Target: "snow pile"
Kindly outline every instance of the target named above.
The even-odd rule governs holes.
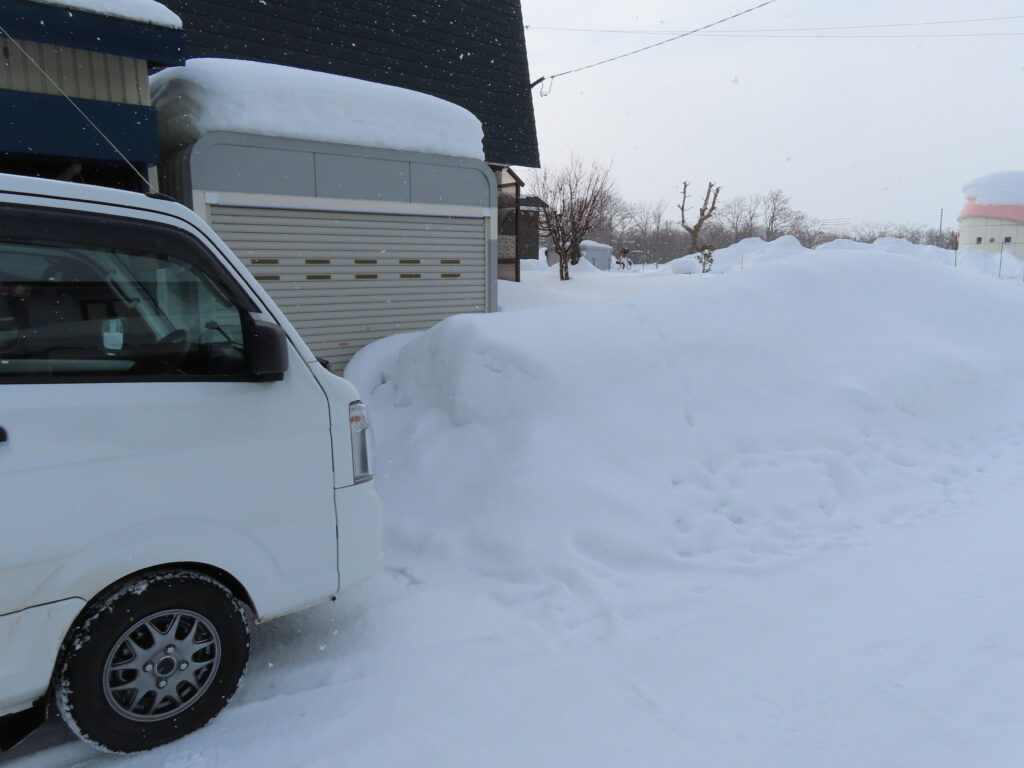
[[[185,66],[165,69],[149,78],[154,105],[157,110],[161,149],[168,152],[192,143],[204,134],[215,131],[227,131],[482,159],[482,125],[469,111],[438,98],[411,90],[341,76],[266,63],[221,59],[190,59]]]
[[[1008,250],[1004,254],[966,249],[958,252],[936,246],[915,244],[901,238],[884,237],[867,244],[844,240],[833,241],[819,246],[814,251],[855,250],[865,252],[897,254],[968,272],[1006,280],[1021,281],[1024,277],[1024,262],[1017,258]]]
[[[109,16],[159,26],[178,29],[182,28],[182,21],[174,12],[155,0],[34,0],[38,3],[63,7],[95,14]]]
[[[751,268],[812,253],[827,253],[838,252],[902,256],[973,273],[1015,281],[1024,281],[1024,261],[1016,258],[1008,251],[1003,254],[965,249],[959,252],[935,246],[914,244],[902,238],[882,237],[870,243],[841,239],[827,242],[810,250],[802,246],[795,238],[787,236],[770,242],[757,238],[749,238],[727,247],[714,251],[711,274],[720,274]],[[701,268],[692,254],[667,263],[660,274],[701,275]]]
[[[1004,171],[989,174],[979,177],[969,182],[962,188],[966,197],[982,205],[1024,205],[1024,171]]]
[[[769,242],[757,237],[747,238],[729,246],[714,251],[711,273],[721,273],[745,268],[758,263],[775,261],[805,252],[807,250],[793,236],[785,236]],[[702,270],[693,254],[668,262],[668,269],[675,274],[701,274]]]
[[[701,274],[703,269],[693,254],[668,262],[667,267],[674,274]]]
[[[392,545],[431,561],[461,563],[504,595],[517,594],[549,622],[580,610],[615,613],[606,594],[600,610],[590,603],[561,605],[562,592],[544,596],[547,584],[565,583],[570,592],[597,592],[608,573],[622,580],[650,569],[671,569],[702,558],[719,563],[754,563],[819,545],[837,534],[943,507],[943,488],[929,480],[937,472],[956,472],[957,460],[935,448],[953,436],[999,427],[1006,411],[988,405],[1004,402],[1024,369],[1024,352],[1006,355],[999,345],[977,343],[998,333],[1012,339],[1024,318],[1024,306],[1015,290],[893,254],[832,252],[795,255],[752,273],[735,272],[719,280],[682,280],[640,301],[599,301],[527,312],[452,317],[380,359],[373,346],[355,358],[347,372],[373,404],[383,446],[390,446],[384,490],[392,516]]]
[[[902,255],[944,265],[952,265],[954,261],[954,252],[937,246],[916,244],[902,238],[882,237],[869,244],[845,239],[840,239],[824,243],[816,247],[815,251],[868,251],[876,253],[890,253]]]
[[[808,252],[795,237],[787,235],[771,241],[765,241],[760,238],[748,238],[728,247],[714,252],[713,272],[723,272],[745,268],[752,265],[776,261]]]
[[[545,272],[551,268],[549,266],[545,260],[535,259],[524,259],[520,261],[520,268],[521,272],[525,271],[532,272]]]

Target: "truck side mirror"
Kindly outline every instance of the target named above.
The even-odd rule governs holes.
[[[285,333],[277,324],[256,319],[249,328],[247,342],[251,370],[258,381],[281,381],[288,368],[288,348],[289,342]]]

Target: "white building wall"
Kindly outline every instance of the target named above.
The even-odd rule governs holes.
[[[960,218],[959,251],[971,250],[998,253],[1010,254],[1024,260],[1024,224],[1004,219],[971,216]]]

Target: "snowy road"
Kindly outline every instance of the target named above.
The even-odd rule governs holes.
[[[1,760],[3,768],[157,768],[490,766],[772,768],[1019,767],[1024,750],[1024,613],[1016,608],[1024,591],[1024,351],[1017,341],[1024,319],[1024,290],[897,256],[835,253],[815,259],[801,255],[740,275],[654,279],[604,276],[573,284],[574,303],[544,308],[560,287],[547,284],[517,302],[541,309],[457,320],[365,359],[359,385],[372,406],[381,447],[380,485],[388,512],[387,570],[340,601],[257,629],[250,675],[237,699],[209,728],[159,751],[126,759],[97,755],[53,724]]]
[[[19,768],[194,766],[467,766],[491,765],[676,766],[692,760],[703,766],[797,767],[844,766],[1019,766],[1024,747],[1020,721],[1024,713],[1024,613],[1017,609],[1024,586],[1020,477],[1015,456],[1008,453],[1000,480],[977,490],[976,505],[961,515],[922,519],[873,540],[842,544],[766,571],[679,574],[676,597],[636,604],[612,631],[585,625],[558,638],[499,611],[475,588],[442,583],[414,584],[392,571],[362,590],[345,606],[320,609],[264,627],[257,635],[253,667],[241,697],[213,725],[189,739],[151,754],[123,760],[98,756],[53,725],[0,763]]]

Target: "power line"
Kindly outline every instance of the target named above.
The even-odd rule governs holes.
[[[586,65],[550,76],[547,80],[551,81],[556,78],[586,70],[631,56],[669,43],[682,38],[693,35],[753,12],[776,2],[776,0],[766,0],[757,5],[698,28],[677,34],[667,39],[633,50]]]
[[[958,24],[1019,20],[1024,19],[1024,15],[935,21],[912,22],[864,25],[757,29],[741,29],[710,33],[714,35],[723,35],[731,33],[754,33],[799,32],[856,30]],[[613,28],[590,28],[526,25],[527,30],[623,34],[664,35],[676,35],[693,34],[699,30],[682,33],[678,30],[636,30]]]

